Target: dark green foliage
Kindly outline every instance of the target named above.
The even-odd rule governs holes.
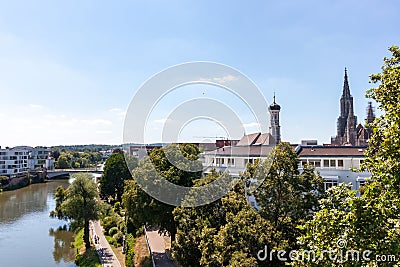
[[[298,168],[298,156],[288,143],[281,143],[274,148],[267,159],[255,170],[254,177],[265,177],[265,179],[260,187],[256,190],[256,198],[259,205],[261,215],[272,224],[279,235],[279,239],[275,239],[279,246],[291,250],[297,248],[296,239],[301,233],[297,226],[312,218],[319,199],[322,197],[323,187],[323,180],[319,175],[315,175],[314,170],[307,165],[300,175]]]
[[[115,145],[104,145],[98,144],[100,145],[93,144],[89,144],[91,145],[76,145],[58,146],[52,147],[53,152],[54,151],[67,152],[97,152],[110,150],[111,151],[117,148],[116,147]]]
[[[102,225],[105,232],[107,233],[111,230],[110,229],[114,228],[114,227],[118,229],[117,227],[118,225],[118,217],[114,215],[110,215],[112,216],[106,216],[102,221]]]
[[[66,195],[65,189],[61,186],[58,186],[55,193],[54,197],[56,200],[56,205],[55,210],[50,212],[50,216],[52,217],[56,217],[59,219],[66,219],[66,217],[64,213],[63,212],[62,205],[65,199]]]
[[[5,186],[9,184],[9,178],[5,176],[0,176],[0,187]]]
[[[123,240],[123,233],[119,231],[118,231],[112,236],[115,241],[116,241],[117,245],[121,245]]]
[[[134,266],[134,259],[135,255],[134,251],[135,247],[135,239],[133,235],[132,234],[128,234],[126,237],[126,245],[125,258],[125,262],[126,266]]]
[[[102,157],[101,153],[95,152],[74,152],[68,151],[66,152],[62,152],[59,154],[57,159],[55,163],[55,168],[57,169],[80,168],[84,168],[93,167],[102,162]]]
[[[271,247],[275,247],[270,236],[273,231],[271,224],[260,215],[255,209],[251,208],[246,199],[244,184],[244,180],[237,179],[233,188],[226,196],[221,199],[207,205],[193,208],[185,208],[179,207],[175,208],[174,213],[177,224],[177,235],[176,240],[173,244],[173,254],[180,264],[184,266],[257,266],[257,252],[267,244]],[[219,174],[214,173],[208,176],[204,179],[207,183],[218,178]],[[204,184],[204,181],[198,180],[197,186]]]
[[[133,225],[136,230],[147,223],[151,225],[156,225],[160,227],[162,232],[170,234],[173,240],[175,236],[176,228],[172,213],[174,207],[163,203],[153,198],[141,189],[136,180],[141,179],[145,179],[152,180],[155,176],[155,170],[168,181],[183,186],[193,186],[193,181],[201,177],[201,172],[191,172],[185,171],[185,166],[178,168],[170,163],[163,150],[155,148],[151,152],[149,158],[142,161],[132,174],[135,179],[131,181],[126,181],[125,192],[123,198],[123,204],[126,209],[129,222]],[[190,144],[185,144],[178,147],[186,159],[193,160],[193,164],[202,164],[197,160],[199,151],[196,145]],[[178,159],[175,165],[179,166],[185,163],[177,158],[177,145],[171,145],[165,149],[171,158]]]
[[[132,177],[125,161],[124,155],[120,153],[113,153],[107,160],[104,167],[104,171],[99,181],[100,183],[100,193],[103,198],[109,198],[114,199],[118,201],[121,201],[124,190],[124,181],[132,179]]]
[[[113,227],[109,229],[111,230],[108,231],[108,235],[111,236],[112,236],[118,232],[118,228],[117,227]]]

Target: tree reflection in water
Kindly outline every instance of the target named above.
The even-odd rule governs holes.
[[[54,237],[54,246],[53,257],[56,263],[60,263],[61,261],[68,262],[73,262],[74,260],[75,255],[74,250],[71,246],[71,244],[74,240],[73,233],[67,229],[67,225],[65,225],[61,227],[61,226],[56,229],[50,228],[49,231],[49,235]]]

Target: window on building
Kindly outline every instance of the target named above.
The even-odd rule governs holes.
[[[343,160],[338,160],[338,167],[343,167],[344,165],[344,164]]]
[[[338,185],[338,181],[335,179],[326,179],[324,183],[324,189],[326,190],[333,186],[337,186]]]
[[[235,159],[233,158],[228,158],[227,163],[229,166],[234,166],[235,162]]]
[[[321,167],[321,160],[308,160],[308,164],[313,165],[315,167]]]
[[[329,164],[329,160],[325,160],[323,161],[324,163],[324,167],[330,167]]]
[[[250,158],[251,159],[245,159],[245,165],[247,165],[247,163],[255,164],[254,163],[254,159]]]
[[[336,160],[330,160],[330,167],[336,167]]]

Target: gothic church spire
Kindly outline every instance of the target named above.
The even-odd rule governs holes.
[[[347,68],[345,68],[344,83],[343,88],[343,92],[342,96],[343,98],[347,98],[351,97],[349,85],[348,80],[347,72]]]

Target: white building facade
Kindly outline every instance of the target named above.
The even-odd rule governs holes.
[[[51,152],[50,149],[46,148],[39,147],[35,148],[27,146],[19,146],[19,147],[0,149],[0,176],[6,176],[11,177],[11,176],[26,172],[29,170],[40,169],[44,168],[50,170],[54,168],[54,159],[50,156]]]

